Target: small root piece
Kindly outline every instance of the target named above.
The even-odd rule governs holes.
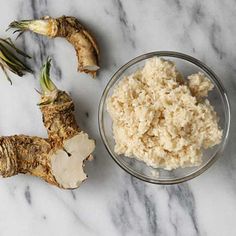
[[[89,74],[94,77],[99,69],[99,50],[96,42],[94,38],[85,28],[75,17],[68,16],[64,16],[57,18],[52,18],[47,16],[39,20],[29,20],[15,21],[10,24],[8,28],[16,28],[18,32],[23,32],[29,30],[33,32],[53,38],[58,37],[64,37],[74,46],[78,60],[78,69],[80,72],[84,72]]]

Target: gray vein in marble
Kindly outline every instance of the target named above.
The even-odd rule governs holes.
[[[168,206],[171,211],[173,210],[172,203],[173,205],[173,201],[177,200],[180,205],[187,213],[193,225],[193,228],[195,232],[195,235],[200,235],[195,209],[196,209],[195,199],[193,194],[188,185],[189,184],[183,183],[185,184],[181,184],[170,186],[165,187],[169,195],[169,199]],[[178,229],[178,225],[177,222],[173,222],[173,220],[171,220],[175,230]]]
[[[178,9],[181,10],[182,8],[182,6],[180,0],[174,0],[175,3]]]
[[[221,28],[219,24],[215,21],[214,21],[210,28],[210,32],[209,30],[210,35],[210,39],[211,45],[216,54],[221,58],[219,59],[221,59],[226,56],[226,53],[223,51],[222,46],[221,32]]]
[[[143,183],[139,182],[136,178],[132,177],[131,178],[131,183],[141,203],[145,205],[146,217],[147,222],[150,228],[149,227],[150,233],[150,235],[154,235],[162,233],[157,223],[158,221],[157,212],[155,206],[155,204],[152,200],[151,202],[151,198],[146,195],[145,183]]]
[[[52,72],[55,76],[54,75],[53,79],[60,80],[63,78],[62,73],[62,72],[61,68],[57,65],[56,60],[53,60],[53,63]]]
[[[176,236],[178,233],[178,228],[176,223],[172,218],[170,213],[169,216],[169,220],[174,230]],[[173,209],[172,208],[172,203],[171,205],[169,200],[168,202],[168,206],[167,204],[169,212],[173,212],[175,210]]]
[[[42,65],[45,60],[47,56],[46,50],[47,52],[48,42],[42,37],[44,36],[40,36],[32,33],[32,37],[36,40],[33,40],[38,42],[39,49],[38,51],[33,53],[33,57],[35,64],[40,65]]]
[[[31,196],[30,187],[28,186],[26,186],[24,194],[26,200],[29,205],[33,204],[32,203]]]
[[[203,7],[200,2],[196,1],[194,5],[192,7],[192,20],[197,24],[199,24],[205,16],[205,14],[203,8]]]
[[[47,0],[30,0],[32,10],[33,14],[33,18],[36,19],[40,18],[44,15],[48,15],[47,4],[48,6]]]
[[[131,31],[135,31],[135,26],[134,28],[132,24],[130,28],[130,24],[128,20],[126,11],[125,10],[122,2],[120,1],[122,0],[115,0],[115,5],[117,6],[118,10],[118,14],[120,25],[124,39],[130,42],[131,46],[134,48],[136,48],[136,44],[135,41],[132,36],[131,36],[133,32]]]
[[[157,215],[154,203],[146,196],[144,196],[145,207],[147,215],[149,221],[150,229],[152,235],[157,235],[155,234],[159,231],[157,221]]]
[[[17,40],[19,41],[20,39],[21,43],[21,50],[25,52],[26,53],[31,57],[31,56],[27,49],[25,39],[25,37],[23,33],[22,36]],[[21,57],[22,61],[26,64],[28,64],[28,61],[26,57]]]
[[[45,61],[48,56],[53,57],[50,52],[53,51],[54,47],[54,42],[48,38],[31,32],[27,32],[27,33],[21,35],[22,45],[23,49],[31,56],[32,56],[33,63],[31,63],[34,68],[35,72],[35,77],[36,75],[37,77],[39,68],[41,68],[42,65]],[[20,10],[18,14],[18,19],[23,19],[24,13],[30,14],[29,13],[30,11],[33,19],[38,19],[42,17],[42,16],[49,15],[48,9],[48,5],[47,0],[30,0],[27,5],[25,2],[20,4]],[[53,63],[52,72],[55,76],[55,79],[59,79],[59,81],[62,77],[62,72],[60,68],[58,66],[55,60],[53,60]],[[28,51],[26,47],[26,43],[30,42],[35,45],[32,51]]]
[[[129,191],[127,190],[121,194],[121,201],[115,203],[115,207],[111,213],[111,219],[114,224],[121,234],[122,235],[128,235],[130,231],[137,231],[140,233],[142,233],[142,229],[140,226],[139,222],[140,220],[133,207],[133,206],[130,201]],[[134,222],[138,223],[136,224],[135,225],[138,229],[134,229],[134,225],[133,222]]]
[[[73,199],[76,200],[76,195],[74,191],[72,190],[70,191]]]
[[[181,38],[184,43],[187,44],[188,44],[189,48],[192,48],[192,51],[195,52],[194,44],[191,37],[189,33],[189,27],[183,26],[183,34]]]
[[[111,11],[104,7],[104,13],[105,11],[106,15],[111,16],[113,17],[114,15]]]
[[[64,205],[66,210],[72,213],[74,217],[78,222],[79,224],[80,222],[80,225],[86,229],[91,231],[92,233],[93,231],[93,229],[81,219],[77,212],[65,201],[56,194],[54,196]]]
[[[41,66],[43,62],[46,57],[46,50],[48,46],[47,40],[42,36],[40,36],[34,33],[28,32],[26,33],[29,35],[24,34],[20,37],[22,37],[23,45],[26,45],[26,36],[28,40],[29,36],[31,41],[32,38],[36,46],[36,49],[38,46],[38,50],[36,51],[31,52],[33,61],[34,61],[35,67]],[[31,11],[31,14],[33,19],[37,19],[48,13],[47,8],[47,0],[30,0],[27,5],[25,1],[24,2],[24,3],[21,2],[20,6],[22,6],[21,9],[18,14],[18,19],[22,19],[22,16],[24,16],[24,12],[28,11],[27,12]]]
[[[151,236],[158,235],[161,233],[158,223],[157,211],[155,205],[155,204],[152,200],[151,196],[148,195],[146,191],[146,185],[138,180],[132,177],[127,177],[125,185],[130,188],[122,190],[122,193],[120,197],[120,200],[115,203],[113,208],[111,211],[112,221],[118,230],[121,235],[129,235],[132,231],[132,234],[137,235],[147,235]],[[136,204],[142,208],[140,213],[140,209],[136,209]],[[146,220],[144,222],[142,218]]]
[[[182,10],[182,5],[180,1],[181,0],[168,0],[165,2],[169,5],[167,6],[171,6],[174,5],[178,11]]]

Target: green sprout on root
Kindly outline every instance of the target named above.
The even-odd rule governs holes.
[[[54,102],[57,96],[58,90],[55,84],[54,84],[50,78],[50,77],[51,59],[49,58],[48,57],[45,63],[42,67],[40,75],[40,84],[42,91],[42,95],[47,98],[46,101],[44,101],[37,105],[44,105],[49,104]]]
[[[15,33],[19,33],[17,32],[21,33],[26,30],[28,30],[29,26],[33,21],[34,20],[24,20],[20,21],[14,21],[11,23],[10,24],[8,29],[6,30],[9,30],[11,28],[15,28],[18,29],[13,32]]]
[[[28,55],[16,47],[13,43],[10,38],[4,39],[0,38],[0,66],[5,74],[8,80],[12,85],[12,82],[7,72],[7,70],[8,70],[16,74],[21,77],[27,72],[32,73],[33,71],[24,63],[16,56],[15,56],[14,52],[24,57],[31,58]]]

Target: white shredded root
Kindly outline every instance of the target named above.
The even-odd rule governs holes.
[[[199,97],[206,97],[209,91],[213,88],[213,84],[208,80],[204,74],[200,73],[195,74],[188,77],[188,83],[184,83],[182,75],[177,71],[176,66],[173,62],[154,57],[148,60],[143,68],[122,79],[115,88],[112,96],[108,98],[107,105],[107,109],[113,121],[113,130],[115,142],[115,152],[118,154],[123,154],[128,157],[134,157],[145,162],[148,166],[163,168],[167,170],[171,170],[180,167],[187,167],[200,165],[202,158],[202,150],[213,146],[220,143],[222,136],[222,131],[218,125],[218,119],[215,111],[207,99],[198,100]]]

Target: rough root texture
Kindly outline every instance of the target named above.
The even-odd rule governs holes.
[[[96,42],[94,38],[80,22],[74,17],[68,16],[64,16],[57,18],[52,18],[47,16],[39,20],[31,20],[15,21],[10,24],[10,28],[16,28],[20,31],[30,30],[36,33],[48,36],[52,38],[59,37],[63,37],[67,39],[75,48],[78,60],[78,69],[80,72],[84,72],[89,74],[95,77],[97,72],[99,68],[99,50]]]
[[[92,36],[80,23],[75,17],[65,16],[61,16],[63,17],[57,18],[44,17],[44,19],[49,21],[51,25],[50,30],[49,37],[65,37],[75,48],[79,63],[78,68],[79,71],[91,74],[92,76],[96,76],[96,72],[99,68],[98,63],[99,50],[97,44],[95,40]]]
[[[94,140],[89,139],[87,134],[82,131],[80,131],[73,114],[74,108],[73,102],[67,93],[58,90],[53,101],[47,104],[48,98],[47,96],[42,96],[40,106],[43,117],[43,121],[48,133],[48,138],[44,139],[39,137],[33,137],[22,135],[16,135],[8,137],[0,137],[0,174],[4,177],[9,177],[21,173],[29,174],[40,177],[46,181],[59,187],[67,189],[77,188],[86,179],[86,175],[83,170],[84,161],[89,158],[95,147],[95,143]]]

